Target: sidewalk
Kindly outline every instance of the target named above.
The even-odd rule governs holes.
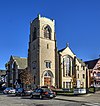
[[[88,103],[100,103],[100,91],[98,92],[84,95],[73,96],[69,96],[57,95],[58,96],[54,99],[58,100],[69,101],[75,102]]]

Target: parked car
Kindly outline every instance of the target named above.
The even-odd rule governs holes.
[[[3,92],[5,94],[10,94],[15,93],[16,90],[14,88],[10,87],[6,88]]]
[[[34,98],[39,97],[37,98],[43,99],[44,97],[52,99],[52,98],[56,97],[56,93],[51,90],[52,89],[46,88],[39,88],[37,89],[33,92],[32,93],[31,98]]]
[[[22,88],[16,88],[15,95],[18,96],[22,96],[23,92],[24,94],[24,89]]]
[[[31,96],[33,91],[31,90],[24,90],[24,92],[22,92],[22,96]]]
[[[16,90],[16,89],[13,88],[9,90],[9,94],[15,94]]]

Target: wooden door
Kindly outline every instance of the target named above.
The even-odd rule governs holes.
[[[49,85],[50,87],[51,83],[51,77],[44,77],[44,85]]]

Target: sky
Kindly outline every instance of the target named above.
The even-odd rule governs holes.
[[[41,16],[56,20],[55,21],[55,26],[57,45],[58,50],[62,49],[62,48],[66,47],[66,43],[69,43],[69,46],[76,55],[76,56],[84,61],[95,59],[99,57],[100,53],[100,0],[0,0],[0,69],[5,69],[5,65],[9,60],[11,55],[15,56],[26,57],[27,57],[28,53],[28,46],[30,30],[30,23],[33,19],[37,17],[38,14],[41,14]]]

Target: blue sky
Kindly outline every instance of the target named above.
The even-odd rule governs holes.
[[[25,57],[27,57],[28,51],[28,47],[30,28],[30,21],[37,17],[38,12],[39,13],[43,16],[49,18],[54,19],[56,23],[55,28],[56,26],[56,33],[57,45],[58,49],[61,49],[65,47],[67,42],[69,43],[70,47],[77,56],[78,57],[84,60],[84,61],[94,59],[99,57],[100,53],[100,0],[0,0],[0,69],[5,69],[5,64],[9,59],[11,55]]]

